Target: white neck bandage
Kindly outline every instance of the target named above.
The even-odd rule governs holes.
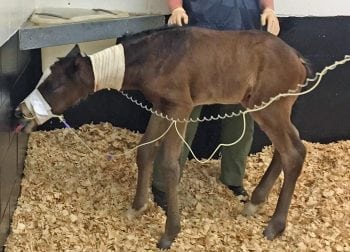
[[[51,74],[51,70],[49,68],[44,71],[44,72],[36,87],[28,97],[23,100],[25,101],[23,101],[30,112],[38,124],[39,125],[43,124],[45,122],[53,117],[58,117],[52,113],[50,105],[48,104],[39,91],[38,88],[45,79]]]
[[[95,81],[95,85],[94,92],[98,91],[102,89],[115,89],[119,91],[121,88],[123,83],[125,70],[125,61],[124,50],[123,45],[120,44],[113,46],[91,55],[89,55],[92,64]]]

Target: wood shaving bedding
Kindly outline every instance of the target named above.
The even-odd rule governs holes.
[[[29,142],[21,194],[13,219],[12,229],[6,243],[6,251],[158,251],[156,243],[164,227],[165,213],[150,200],[149,209],[141,216],[134,220],[128,220],[124,214],[131,205],[136,185],[136,173],[135,152],[111,160],[107,155],[122,153],[137,145],[141,135],[105,123],[97,125],[85,125],[75,131],[93,151],[93,153],[68,129],[32,133]],[[305,142],[308,152],[304,168],[297,184],[289,213],[287,228],[283,235],[272,241],[263,238],[262,232],[274,210],[283,175],[278,180],[271,193],[267,202],[255,217],[248,218],[240,215],[243,206],[224,185],[218,181],[220,170],[220,161],[213,160],[206,164],[200,164],[194,161],[187,162],[179,190],[182,229],[170,251],[350,251],[350,140],[335,143],[323,144]],[[250,194],[260,179],[272,157],[272,147],[268,146],[261,152],[250,156],[247,163],[245,185]]]

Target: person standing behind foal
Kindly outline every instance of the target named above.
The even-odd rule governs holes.
[[[167,0],[171,13],[168,24],[181,26],[185,24],[219,30],[244,30],[259,29],[266,24],[266,30],[274,35],[278,35],[280,29],[278,20],[274,12],[274,0],[171,0]],[[220,179],[242,201],[246,201],[249,197],[243,186],[243,179],[245,171],[246,160],[250,150],[252,142],[254,127],[254,122],[248,113],[246,116],[246,131],[244,136],[239,143],[230,147],[223,147],[221,151],[221,174]],[[221,143],[229,143],[239,138],[243,128],[243,119],[242,116],[221,120],[221,130],[220,139]],[[165,188],[163,176],[159,163],[159,157],[157,156],[154,163],[152,190],[155,202],[166,211],[167,203],[165,197]],[[186,140],[190,146],[194,138],[198,123],[189,123],[186,135]],[[242,108],[240,105],[221,105],[220,110],[220,114],[235,112]],[[186,162],[189,151],[188,148],[184,147],[180,159],[181,170]],[[192,111],[191,118],[199,118],[203,106],[198,106]]]

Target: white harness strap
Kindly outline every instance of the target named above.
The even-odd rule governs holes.
[[[124,50],[123,45],[119,44],[114,46],[113,46],[91,55],[89,55],[92,64],[94,75],[95,81],[95,85],[94,92],[98,91],[102,89],[115,89],[119,91],[121,88],[123,83],[125,70],[125,61]]]

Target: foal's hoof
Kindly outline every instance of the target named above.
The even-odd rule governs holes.
[[[132,209],[134,208],[129,208],[126,214],[126,217],[130,220],[131,220],[139,216],[147,209],[148,205],[146,204],[138,210]]]
[[[260,207],[262,205],[256,205],[252,203],[250,201],[248,202],[244,205],[244,208],[242,212],[243,215],[249,217],[254,215]]]
[[[157,245],[158,248],[161,249],[170,249],[171,246],[173,241],[167,238],[162,236]]]
[[[285,223],[281,222],[276,222],[270,221],[268,225],[263,232],[263,234],[268,240],[272,240],[283,233],[285,229]]]

